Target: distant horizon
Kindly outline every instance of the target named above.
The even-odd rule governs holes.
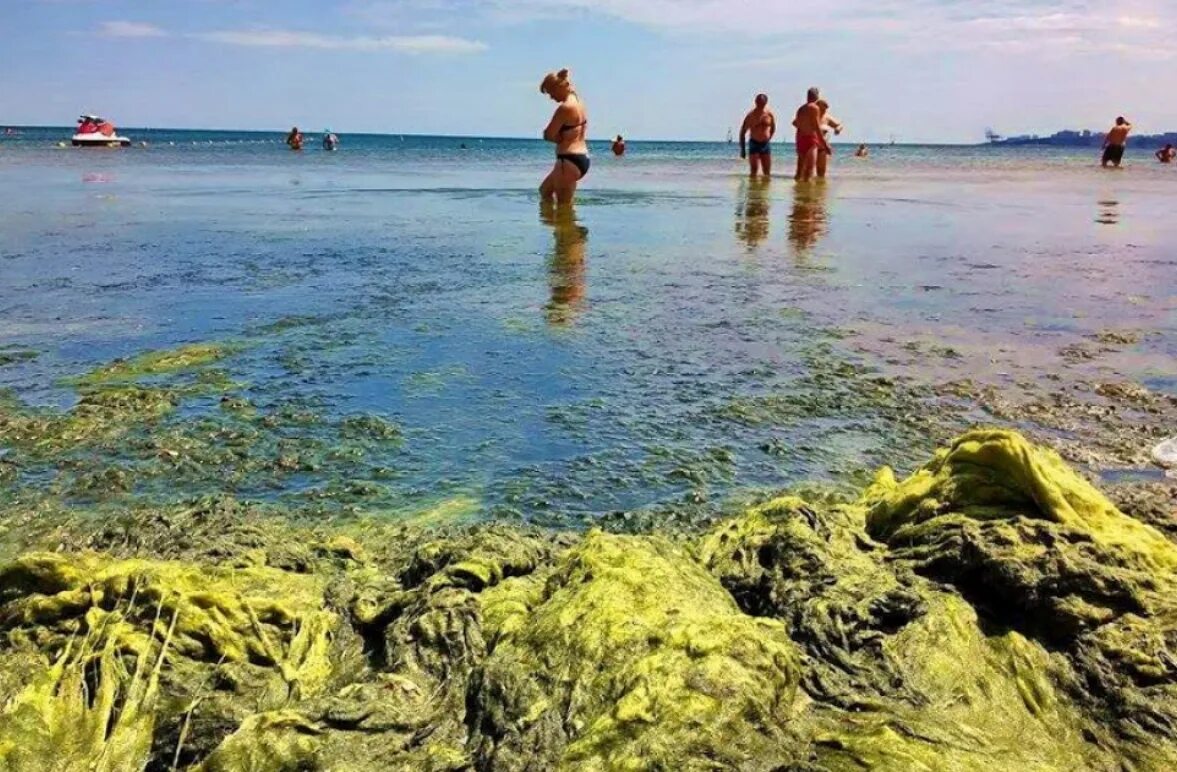
[[[402,137],[437,139],[542,142],[540,137],[501,135],[484,135],[386,131],[351,131],[332,128],[332,132],[341,136]],[[248,134],[286,135],[290,128],[275,129],[174,126],[123,126],[116,123],[120,132],[202,132]],[[1004,142],[923,142],[896,140],[874,140],[842,139],[834,137],[830,143],[839,146],[854,146],[860,144],[879,146],[944,147],[983,147]],[[660,144],[728,144],[727,139],[660,139],[625,136],[626,142]],[[0,123],[0,131],[6,129],[48,131],[71,131],[74,125]],[[1102,131],[1079,129],[1060,129],[1048,134],[1013,134],[1003,135],[1004,140],[1018,140],[1032,138],[1047,139],[1062,132],[1087,131],[1102,135]],[[1133,134],[1130,139],[1154,139],[1177,134],[1176,130],[1167,132]],[[779,133],[775,141],[784,144],[791,144],[790,135]],[[613,136],[591,137],[588,142],[612,142]],[[324,133],[324,129],[300,128],[303,133],[312,135]],[[738,144],[738,138],[733,136],[732,144]]]

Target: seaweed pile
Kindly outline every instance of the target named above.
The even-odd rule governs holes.
[[[20,525],[25,548],[0,569],[0,770],[542,770],[1177,769],[1177,546],[1164,533],[1123,513],[1052,452],[1008,431],[966,433],[904,481],[885,468],[856,501],[781,497],[696,533],[652,534],[550,531],[519,525],[360,518],[330,525],[300,525],[229,498],[127,510],[100,523],[83,517]]]

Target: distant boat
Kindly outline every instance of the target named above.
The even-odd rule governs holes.
[[[997,133],[991,128],[986,128],[985,133],[986,140],[990,143],[998,143],[1004,141],[1004,137]]]
[[[130,139],[118,135],[115,126],[110,122],[98,116],[87,114],[78,118],[78,128],[72,139],[72,145],[80,147],[128,147],[132,144]]]

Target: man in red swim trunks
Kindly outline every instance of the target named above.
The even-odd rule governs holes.
[[[820,98],[819,88],[813,87],[808,90],[806,103],[798,109],[793,125],[796,129],[797,170],[795,180],[800,181],[807,181],[815,177],[819,150],[828,149],[822,133],[822,116],[820,108],[817,103]]]

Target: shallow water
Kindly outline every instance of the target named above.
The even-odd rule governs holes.
[[[968,377],[1010,388],[1051,374],[1138,380],[1153,389],[1177,393],[1177,227],[1170,211],[1177,170],[1149,163],[1145,150],[1129,154],[1127,170],[1101,171],[1086,150],[878,147],[868,162],[838,155],[828,184],[749,183],[730,145],[633,143],[625,159],[612,159],[599,144],[572,220],[541,212],[533,188],[550,163],[549,151],[537,142],[468,139],[344,137],[340,153],[288,153],[277,135],[126,132],[151,146],[120,151],[56,149],[54,134],[28,132],[16,141],[0,141],[0,348],[39,354],[0,367],[0,382],[31,404],[68,407],[77,396],[61,380],[118,357],[189,342],[237,341],[242,349],[219,365],[261,411],[312,416],[283,426],[284,435],[339,439],[327,430],[345,416],[378,414],[403,428],[396,441],[362,443],[317,469],[283,475],[137,480],[140,493],[177,497],[224,487],[250,497],[304,502],[345,480],[370,482],[352,496],[360,506],[394,508],[463,495],[493,510],[560,522],[642,507],[716,501],[740,491],[821,479],[843,480],[885,461],[917,457],[947,437],[889,390],[890,378],[914,386]],[[1108,331],[1141,331],[1140,340],[1090,362],[1070,362],[1059,352]],[[220,415],[216,398],[186,401],[181,420]]]

